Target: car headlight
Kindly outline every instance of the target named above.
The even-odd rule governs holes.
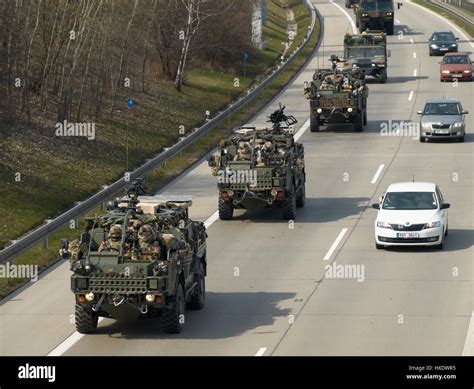
[[[441,224],[440,221],[434,221],[436,222],[427,223],[425,227],[425,229],[432,228],[440,227]]]
[[[469,73],[472,71],[468,70],[464,70],[464,73],[468,74]]]
[[[392,228],[390,224],[386,222],[383,222],[377,221],[377,227],[382,228],[387,228],[391,229]]]
[[[317,111],[317,113],[321,114],[323,110],[320,108],[318,108]]]
[[[456,128],[462,127],[463,123],[464,122],[457,122],[455,123],[454,123],[453,127]]]
[[[457,47],[457,44],[451,44],[451,47]]]
[[[374,67],[377,65],[374,63],[372,63],[371,66]]]
[[[351,107],[347,108],[347,112],[351,113],[352,111],[353,113],[353,109],[354,108]]]
[[[431,48],[434,48],[435,49],[439,47],[435,44],[431,44]]]
[[[385,15],[387,16],[391,16],[392,14],[392,12],[386,12]]]
[[[368,13],[362,13],[361,17],[362,16],[363,17],[367,17],[368,15]]]
[[[358,64],[354,63],[353,62],[352,67],[357,67],[357,65]]]
[[[442,73],[444,74],[448,74],[451,72],[448,70],[443,70]]]

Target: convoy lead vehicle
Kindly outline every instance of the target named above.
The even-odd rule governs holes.
[[[188,216],[188,207],[192,204],[190,196],[138,196],[142,184],[136,183],[125,197],[115,201],[106,214],[88,219],[85,231],[79,239],[68,243],[63,241],[60,253],[65,258],[70,258],[72,274],[71,287],[76,299],[75,312],[75,323],[78,332],[87,334],[96,331],[99,316],[120,320],[134,320],[161,315],[162,329],[169,333],[178,333],[182,331],[185,321],[185,307],[196,309],[203,308],[205,296],[206,254],[206,232],[203,223],[192,221]]]
[[[394,31],[394,25],[395,15],[394,2],[391,0],[360,0],[359,3],[355,6],[354,10],[356,18],[356,24],[361,33],[367,29],[372,30],[383,30],[389,35],[393,35]],[[399,2],[397,4],[398,10],[402,4]]]
[[[208,160],[213,175],[217,177],[217,184],[219,192],[218,207],[220,220],[231,220],[236,208],[252,210],[264,207],[281,208],[283,218],[287,220],[294,220],[296,216],[296,208],[305,206],[305,185],[306,177],[304,159],[304,145],[295,142],[293,135],[293,127],[297,122],[293,116],[284,114],[284,106],[270,115],[271,128],[242,127],[233,131],[233,135],[219,143],[217,155],[210,156]]]
[[[391,55],[387,49],[386,34],[380,31],[368,31],[356,35],[346,34],[344,38],[344,64],[348,67],[356,67],[366,76],[372,76],[384,84],[387,79],[387,69],[388,63],[387,58]]]
[[[320,69],[315,72],[311,83],[305,82],[304,91],[305,97],[310,100],[310,128],[311,132],[319,132],[322,125],[352,123],[358,132],[362,131],[367,122],[367,107],[368,89],[364,81],[364,75],[357,67],[349,68],[338,68],[337,64],[343,61],[333,54],[330,59],[332,63],[332,69]]]

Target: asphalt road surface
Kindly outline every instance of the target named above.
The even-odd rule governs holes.
[[[427,40],[434,29],[452,29],[460,39],[460,50],[473,51],[474,44],[443,19],[409,2],[396,12],[396,34],[389,37],[389,80],[385,85],[369,81],[368,127],[361,133],[355,133],[351,126],[331,126],[319,134],[308,131],[309,103],[303,98],[303,82],[310,79],[318,64],[331,65],[327,60],[331,53],[342,53],[343,34],[352,30],[353,12],[344,8],[344,2],[314,1],[324,20],[324,43],[310,63],[278,97],[251,122],[261,124],[280,101],[300,122],[299,140],[305,145],[307,170],[306,207],[298,210],[294,228],[280,218],[279,210],[254,213],[238,211],[233,221],[221,221],[216,219],[217,199],[216,185],[205,160],[166,187],[163,193],[192,194],[194,201],[190,216],[207,222],[209,234],[207,292],[205,310],[187,312],[185,329],[179,336],[162,333],[159,319],[122,324],[108,319],[101,320],[96,334],[84,336],[75,333],[73,318],[74,298],[69,288],[70,267],[66,262],[54,266],[37,282],[14,293],[0,308],[0,355],[241,355],[473,355],[474,326],[471,322],[473,307],[473,226],[474,114],[473,83],[440,83],[438,58],[428,56]],[[415,180],[436,182],[451,205],[449,212],[449,232],[444,251],[420,248],[375,250],[373,224],[377,213],[370,207],[391,183],[412,180],[414,174]],[[439,141],[422,144],[411,135],[380,136],[381,123],[417,120],[426,99],[444,96],[461,98],[465,109],[469,110],[465,143]],[[360,280],[325,278],[325,265],[333,264],[360,265]]]

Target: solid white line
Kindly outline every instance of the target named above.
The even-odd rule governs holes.
[[[297,141],[304,133],[309,127],[310,125],[310,119],[308,119],[300,128],[294,136],[294,140]]]
[[[48,352],[47,356],[61,356],[67,351],[83,337],[84,337],[84,334],[80,334],[80,333],[76,331],[72,334],[61,343],[54,349],[49,353]],[[98,323],[99,323],[105,318],[101,317],[98,319]]]
[[[384,164],[381,164],[375,174],[371,182],[371,184],[375,184],[379,176],[384,168]]]
[[[457,25],[441,16],[435,12],[420,5],[412,2],[411,0],[408,0],[409,4],[413,5],[420,8],[426,12],[427,12],[441,19],[446,23],[448,24],[457,31],[461,35],[462,35],[465,40],[472,46],[470,47],[474,47],[474,43],[472,42],[470,37],[460,28]]]
[[[417,56],[416,52],[413,52],[413,58],[416,59],[417,57]]]
[[[411,91],[409,95],[408,100],[411,101],[412,100],[414,95],[414,91]]]
[[[410,42],[412,44],[414,44],[414,41],[411,37]]]
[[[335,1],[331,0],[330,0],[330,4],[331,3],[334,5],[346,16],[350,23],[354,34],[357,34],[357,28],[355,24],[355,23],[347,12],[347,11],[342,8],[339,4],[333,2]]]
[[[209,218],[204,221],[204,224],[207,230],[216,220],[217,220],[219,216],[218,211],[215,211]]]
[[[267,348],[262,347],[262,348],[259,349],[255,355],[257,357],[263,356],[267,349]]]
[[[474,311],[471,316],[469,325],[463,350],[462,355],[463,356],[474,356]]]
[[[417,69],[414,69],[413,76],[416,77],[417,75]]]
[[[348,229],[347,228],[343,228],[334,242],[329,250],[324,257],[323,260],[329,260],[333,253],[344,236]]]

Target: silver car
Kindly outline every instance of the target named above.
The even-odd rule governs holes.
[[[431,99],[427,101],[423,111],[418,111],[418,114],[421,115],[420,128],[420,143],[430,138],[457,138],[460,142],[464,142],[465,132],[465,116],[469,112],[463,110],[461,103],[458,99]]]

